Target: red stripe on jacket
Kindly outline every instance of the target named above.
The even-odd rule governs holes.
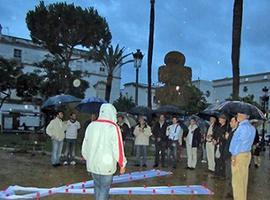
[[[107,123],[111,124],[115,126],[117,131],[118,141],[119,157],[118,163],[120,167],[123,167],[124,165],[124,155],[123,146],[121,133],[119,128],[117,124],[112,121],[103,119],[99,119],[93,122],[100,122]]]

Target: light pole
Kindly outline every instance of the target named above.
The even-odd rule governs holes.
[[[138,105],[138,82],[139,68],[141,67],[142,61],[144,55],[141,53],[140,48],[139,50],[138,48],[136,53],[133,53],[134,62],[134,66],[136,70],[136,82],[135,97],[135,104]]]
[[[266,121],[265,119],[263,123],[262,136],[262,146],[263,148],[261,149],[265,150],[264,145],[265,147],[265,132],[266,132],[265,128],[265,124],[268,118],[268,105],[269,97],[268,93],[269,89],[265,86],[266,87],[262,88],[262,90],[264,93],[264,94],[261,98],[263,105],[263,112],[265,113],[266,119]]]

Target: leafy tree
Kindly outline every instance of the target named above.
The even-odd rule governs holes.
[[[41,77],[34,73],[27,73],[22,75],[17,79],[16,88],[16,95],[24,100],[26,100],[31,101],[33,97],[34,97],[39,95],[40,87],[40,83],[42,79]]]
[[[241,37],[242,25],[243,5],[243,0],[235,0],[234,3],[233,16],[233,20],[232,39],[232,49],[231,58],[232,62],[233,80],[233,93],[232,97],[234,100],[238,100],[239,98],[239,94],[240,76],[239,67],[240,55]]]
[[[59,59],[46,59],[41,62],[36,64],[37,68],[39,69],[34,72],[42,78],[42,80],[40,83],[40,95],[46,98],[50,96],[53,96],[64,92],[70,94],[79,98],[83,98],[85,90],[89,87],[89,83],[86,81],[82,79],[85,72],[84,72],[77,70],[73,71],[69,68],[66,68],[63,64]],[[73,82],[76,79],[78,79],[80,83],[80,87],[74,87]]]
[[[133,62],[133,60],[124,60],[130,55],[132,55],[130,53],[124,55],[125,48],[120,48],[118,43],[115,48],[111,45],[108,46],[104,45],[99,48],[92,49],[90,52],[90,59],[92,59],[96,62],[100,62],[103,67],[105,67],[107,74],[106,88],[105,95],[105,100],[110,103],[110,97],[113,79],[113,76],[116,71],[124,65],[130,62]]]
[[[30,31],[30,35],[34,43],[41,44],[53,55],[62,61],[66,69],[69,65],[69,62],[73,59],[79,59],[73,57],[74,48],[79,45],[86,47],[95,47],[105,43],[110,43],[111,39],[111,34],[105,18],[101,17],[93,7],[83,9],[80,7],[73,4],[62,3],[64,2],[49,4],[47,7],[42,0],[35,8],[27,13],[26,20],[27,26]]]
[[[148,103],[148,107],[151,108],[152,108],[152,96],[151,98],[152,91],[151,86],[152,88],[152,61],[153,53],[154,37],[154,33],[155,15],[155,0],[150,0],[150,17],[149,32],[149,36],[148,53],[147,65],[148,71],[148,98],[147,98]]]
[[[5,59],[2,57],[0,57],[0,81],[1,79],[0,86],[0,93],[4,95],[2,99],[1,98],[0,108],[1,108],[5,100],[10,97],[11,91],[11,90],[16,88],[17,77],[18,78],[23,73],[22,70],[22,66],[18,64],[15,60],[9,60]]]
[[[117,111],[123,112],[127,112],[128,111],[132,108],[136,106],[136,104],[134,102],[132,97],[129,97],[121,95],[120,96],[116,101],[114,101],[113,105],[116,107]]]

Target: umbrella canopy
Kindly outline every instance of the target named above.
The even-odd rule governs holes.
[[[118,112],[118,114],[123,116],[124,118],[124,122],[130,127],[128,128],[135,127],[137,124],[137,122],[135,118],[131,115],[127,113],[123,112]]]
[[[174,114],[179,115],[184,114],[184,111],[180,110],[177,106],[171,105],[164,105],[162,106],[161,106],[155,110],[154,109],[154,113],[159,114],[165,113],[168,114],[172,114],[172,115]]]
[[[107,103],[106,101],[100,98],[96,97],[89,97],[91,98],[86,98],[81,101],[81,102],[74,108],[80,112],[91,114],[95,113],[99,113],[100,108],[103,103]]]
[[[43,109],[51,107],[59,107],[66,104],[76,102],[78,102],[82,100],[78,98],[71,95],[61,94],[59,95],[58,95],[50,97],[43,103],[42,108]]]
[[[244,113],[249,115],[251,120],[252,119],[264,120],[266,119],[262,111],[255,106],[241,101],[226,101],[218,104],[212,105],[205,109],[203,112],[206,112],[217,111],[221,113],[225,113],[231,115],[235,115],[238,113]]]
[[[214,117],[218,118],[218,117],[220,114],[220,112],[215,110],[205,110],[197,114],[197,116],[205,120],[209,121],[210,119],[210,117]]]
[[[152,114],[152,110],[150,108],[143,106],[135,106],[137,107],[133,107],[130,111],[127,112],[134,115],[150,116]]]

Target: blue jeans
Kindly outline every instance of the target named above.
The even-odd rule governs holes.
[[[76,139],[66,139],[66,145],[65,154],[66,160],[69,164],[72,160],[73,162],[75,157],[76,143]]]
[[[178,145],[178,141],[172,141],[172,142],[168,149],[168,160],[171,159],[172,159],[173,168],[174,167],[176,167],[177,161],[177,157]]]
[[[136,159],[139,165],[140,164],[141,166],[141,156],[142,158],[142,164],[145,165],[146,165],[147,151],[147,146],[145,145],[135,145],[136,149]]]
[[[62,151],[63,145],[63,141],[60,141],[52,139],[52,149],[51,162],[54,166],[54,164],[58,164],[60,163],[60,159]]]
[[[113,175],[101,175],[93,173],[92,172],[92,176],[94,181],[94,191],[95,199],[98,200],[105,200],[109,199],[109,193],[110,187],[112,183],[113,177]]]

